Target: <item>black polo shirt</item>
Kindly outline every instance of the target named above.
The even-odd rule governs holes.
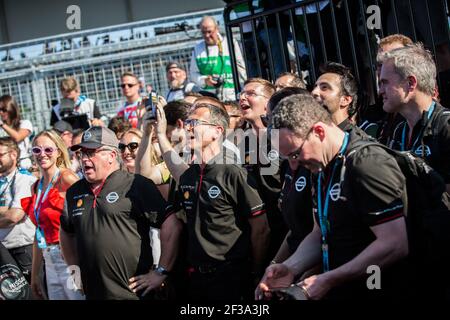
[[[267,216],[271,232],[270,244],[267,257],[273,257],[277,252],[286,235],[288,230],[280,210],[278,206],[278,202],[282,186],[282,178],[284,177],[281,172],[279,154],[274,147],[273,149],[267,133],[260,135],[258,140],[250,126],[245,131],[244,142],[244,148],[240,144],[240,150],[245,150],[244,164],[243,166],[249,174],[256,182],[258,192],[266,205]],[[267,141],[264,146],[261,141]]]
[[[83,285],[87,299],[138,299],[137,295],[128,288],[130,278],[136,275],[147,273],[153,264],[152,253],[149,237],[149,226],[159,228],[171,210],[152,181],[142,176],[133,174],[118,170],[109,175],[96,199],[94,207],[94,195],[91,190],[89,183],[84,179],[77,182],[68,189],[66,195],[66,205],[61,218],[61,226],[65,232],[75,234]]]
[[[284,182],[282,190],[280,194],[280,207],[285,222],[288,228],[291,232],[287,239],[287,243],[289,247],[289,252],[294,253],[299,245],[308,234],[312,231],[313,227],[311,180],[311,175],[310,171],[303,167],[300,167],[293,173],[289,167],[284,176]]]
[[[406,121],[400,122],[395,129],[389,147],[395,150],[407,151],[410,150],[415,154],[422,158],[443,177],[446,184],[450,184],[450,111],[436,102],[433,112],[430,115],[430,110],[423,112],[422,117],[413,128],[411,141],[408,141],[409,131],[409,127]]]
[[[264,204],[258,194],[254,180],[239,166],[235,164],[217,164],[216,160],[224,156],[221,154],[207,164],[203,170],[198,164],[194,164],[180,176],[179,190],[187,219],[188,241],[188,262],[194,266],[218,264],[225,261],[232,261],[245,260],[251,257],[251,232],[248,219],[265,213]]]
[[[360,150],[348,157],[356,141],[369,139],[364,135],[362,135],[350,129],[350,141],[345,152],[346,158],[346,170],[342,182],[341,177],[342,161],[336,158],[328,164],[324,171],[322,186],[322,207],[324,207],[325,199],[329,196],[328,221],[328,233],[327,240],[329,251],[329,266],[331,270],[343,265],[356,257],[376,239],[370,227],[403,217],[403,207],[405,192],[405,179],[395,159],[380,147],[369,146]],[[356,285],[367,293],[366,278],[358,282],[343,284],[341,288],[354,288],[350,292],[357,289],[351,286]],[[317,192],[313,195],[316,221],[320,225],[317,210]],[[313,189],[318,191],[318,175],[313,175]],[[332,175],[333,167],[337,164],[334,176]],[[327,195],[328,186],[332,187]],[[354,295],[361,293],[355,290]]]

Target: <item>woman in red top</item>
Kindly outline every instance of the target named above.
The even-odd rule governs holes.
[[[22,207],[36,226],[36,235],[33,248],[33,253],[31,283],[33,294],[38,298],[45,298],[44,292],[41,285],[39,275],[44,258],[45,264],[48,295],[49,300],[82,299],[82,294],[69,280],[69,269],[62,257],[59,245],[59,239],[60,217],[63,209],[66,190],[78,180],[78,176],[69,169],[71,165],[67,149],[60,137],[52,131],[43,131],[34,138],[32,145],[32,153],[41,175],[41,179],[32,186],[32,196],[22,199]]]

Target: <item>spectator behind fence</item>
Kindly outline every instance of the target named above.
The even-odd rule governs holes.
[[[275,82],[275,86],[277,91],[287,87],[296,87],[304,89],[306,89],[306,85],[305,83],[297,74],[289,72],[285,72],[280,74],[279,74]]]
[[[53,125],[53,129],[61,138],[64,142],[68,149],[72,146],[73,130],[72,126],[67,122],[63,120],[59,120]]]
[[[112,130],[116,135],[117,139],[121,139],[123,134],[127,131],[132,128],[131,124],[127,121],[125,120],[123,116],[116,116],[112,118],[111,118],[108,125],[108,129]]]
[[[282,100],[274,111],[272,121],[273,129],[279,129],[280,147],[280,154],[303,165],[313,173],[313,196],[316,202],[315,221],[312,232],[305,237],[294,254],[281,264],[273,264],[266,269],[265,275],[255,293],[256,299],[262,299],[266,293],[270,296],[269,288],[290,286],[295,276],[299,276],[312,267],[322,262],[323,272],[306,278],[298,284],[303,290],[307,298],[315,300],[324,299],[374,299],[378,298],[396,300],[408,291],[397,292],[395,285],[407,274],[400,262],[408,255],[408,242],[404,215],[405,191],[405,179],[395,159],[382,148],[373,145],[364,147],[364,152],[350,154],[358,144],[362,145],[370,142],[365,135],[360,135],[358,131],[343,132],[332,120],[330,114],[311,97],[306,95],[293,95]],[[380,267],[383,281],[382,290],[371,290],[367,285],[366,271],[371,264]],[[345,173],[342,169],[345,161]]]
[[[235,100],[235,95],[233,77],[229,50],[227,40],[220,35],[217,22],[213,17],[206,16],[200,21],[200,26],[203,36],[203,40],[196,45],[193,51],[190,66],[190,80],[195,82],[201,88],[217,95],[220,100]],[[240,48],[237,44],[234,44],[237,69],[237,73],[239,77],[238,81],[242,84],[246,76],[245,66]]]
[[[20,168],[27,169],[31,167],[30,138],[33,132],[33,124],[28,120],[22,120],[21,118],[20,109],[15,99],[9,95],[0,96],[0,125],[1,129],[0,136],[9,136],[18,144],[20,151],[20,157],[18,161]]]
[[[18,167],[18,160],[20,157],[20,151],[16,142],[11,137],[0,137],[0,190],[2,190],[0,197],[0,241],[8,250],[27,280],[30,285],[31,281],[31,272],[33,245],[35,231],[35,227],[23,210],[20,202],[22,198],[30,196],[31,186],[36,180],[34,176],[19,172]]]
[[[80,144],[72,146],[72,150],[78,152],[85,178],[74,184],[67,192],[67,205],[61,218],[61,244],[66,261],[70,264],[80,265],[82,281],[87,299],[128,299],[132,300],[143,299],[153,290],[159,291],[170,272],[177,255],[178,241],[181,225],[151,180],[120,169],[120,157],[118,147],[119,142],[112,131],[103,127],[92,127],[84,133]],[[149,237],[149,226],[160,228],[162,250],[159,264],[155,269],[151,269],[153,263]]]
[[[394,150],[409,151],[422,158],[443,177],[447,187],[447,193],[450,193],[450,111],[433,99],[436,83],[436,67],[431,53],[418,43],[410,46],[389,51],[383,57],[380,78],[380,94],[383,99],[383,109],[389,113],[399,112],[405,119],[395,129],[389,146]]]
[[[169,83],[169,90],[166,96],[166,101],[168,102],[176,100],[184,100],[186,93],[193,92],[199,92],[201,89],[194,83],[188,81],[185,68],[177,62],[173,61],[167,64],[166,69],[166,76]]]
[[[68,77],[61,80],[60,87],[61,95],[66,100],[61,100],[60,103],[53,107],[51,116],[50,125],[53,126],[58,121],[74,115],[81,115],[86,114],[90,125],[102,125],[100,110],[95,100],[88,98],[84,95],[81,95],[80,85],[74,77]],[[73,120],[74,122],[72,125],[76,128],[84,127],[84,123],[79,120]]]
[[[139,81],[138,77],[134,74],[130,72],[126,72],[122,74],[120,86],[122,90],[123,95],[126,100],[124,104],[118,108],[117,117],[123,117],[125,121],[129,122],[133,128],[137,128],[139,120],[142,117],[145,110],[141,106],[142,98],[139,91]]]
[[[67,149],[61,138],[52,131],[42,131],[34,138],[32,151],[36,162],[41,172],[41,179],[34,184],[31,189],[32,196],[22,199],[22,207],[36,226],[36,232],[33,250],[33,261],[31,283],[33,294],[40,299],[47,297],[40,281],[40,273],[42,266],[42,258],[45,262],[45,270],[48,296],[49,300],[75,300],[84,299],[80,290],[70,276],[72,274],[62,257],[59,241],[60,218],[64,205],[66,190],[79,178],[69,169],[71,165]],[[78,272],[75,276],[79,276]]]

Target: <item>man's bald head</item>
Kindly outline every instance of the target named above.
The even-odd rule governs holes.
[[[217,44],[219,39],[218,32],[218,26],[217,21],[213,18],[215,17],[208,16],[204,16],[201,21],[200,24],[200,28],[204,39],[207,45],[215,45]]]

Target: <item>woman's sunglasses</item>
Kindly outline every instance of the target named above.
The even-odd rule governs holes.
[[[46,155],[50,155],[58,149],[51,147],[40,147],[36,146],[31,149],[33,155],[41,155],[43,151]]]
[[[121,153],[125,152],[125,150],[127,147],[129,151],[132,152],[136,150],[139,146],[139,143],[135,142],[132,142],[128,144],[119,143],[118,147]]]

